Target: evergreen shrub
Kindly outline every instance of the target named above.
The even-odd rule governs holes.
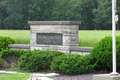
[[[66,74],[75,74],[86,73],[84,72],[88,71],[92,70],[94,66],[90,64],[89,65],[90,61],[89,58],[90,60],[89,55],[84,56],[76,54],[68,54],[66,55],[62,55],[55,58],[54,59],[51,64],[51,66],[50,66],[52,70],[56,71],[60,71]]]
[[[91,64],[95,64],[96,65],[94,69],[97,70],[111,70],[112,68],[112,37],[108,37],[110,36],[103,38],[91,51],[90,57],[91,55],[91,62],[92,60]],[[117,63],[117,69],[120,69],[120,36],[117,36],[116,39],[116,49]]]
[[[21,56],[21,60],[18,65],[22,70],[31,71],[37,72],[41,70],[45,70],[50,69],[50,65],[52,60],[56,57],[60,55],[64,54],[64,53],[56,51],[52,51],[46,50],[48,51],[40,50],[36,50],[32,51],[28,52],[30,53],[26,53]]]
[[[0,50],[1,57],[4,59],[8,57],[9,56],[22,57],[20,56],[27,52],[30,52],[30,50],[27,51],[23,50],[13,50],[9,49],[5,49],[1,51]]]
[[[27,52],[29,52],[29,49],[28,51],[22,50],[13,50],[9,49],[5,49],[1,51],[0,52],[1,58],[5,60],[10,66],[9,67],[14,65],[14,67],[17,66],[21,58],[21,54],[22,55]]]
[[[55,58],[54,59],[51,63],[50,68],[54,71],[61,71],[59,67],[60,64],[64,61],[65,61],[67,55],[64,54]]]
[[[3,60],[0,56],[0,69],[3,68],[4,62],[4,58]]]
[[[16,44],[17,42],[9,37],[1,36],[0,37],[0,51],[2,51],[2,49],[7,49],[8,48],[8,44]]]

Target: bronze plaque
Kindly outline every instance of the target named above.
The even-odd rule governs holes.
[[[63,42],[62,41],[63,35],[62,34],[52,33],[37,33],[37,44],[51,45],[62,45]]]

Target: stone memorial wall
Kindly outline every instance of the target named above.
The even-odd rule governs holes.
[[[30,49],[32,50],[36,49],[43,50],[56,50],[66,53],[71,53],[71,47],[78,47],[78,35],[79,25],[82,23],[79,21],[28,21],[28,23],[30,26]]]

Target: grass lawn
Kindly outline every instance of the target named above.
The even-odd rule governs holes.
[[[82,47],[94,47],[100,40],[106,36],[112,36],[112,31],[110,30],[80,30],[79,33],[79,46]],[[19,43],[17,44],[30,44],[30,30],[0,30],[0,36],[8,36],[14,39]],[[116,34],[117,36],[120,35],[120,31],[116,31]]]
[[[0,30],[0,36],[8,36],[17,41],[18,44],[30,44],[30,30]]]
[[[24,74],[14,73],[10,74],[12,73],[6,73],[4,74],[0,74],[0,80],[25,80],[29,79],[31,74],[26,73]]]
[[[80,30],[79,33],[79,46],[82,47],[93,47],[103,38],[107,36],[112,36],[112,31],[110,30]],[[116,31],[116,36],[120,36],[120,31]]]

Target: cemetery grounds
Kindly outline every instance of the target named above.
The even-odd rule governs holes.
[[[112,31],[110,30],[79,30],[79,47],[93,47],[103,38],[107,36],[112,36]],[[17,41],[18,44],[30,44],[30,30],[0,30],[0,36],[8,36],[12,38]],[[116,31],[116,36],[119,36],[120,35],[120,31]]]
[[[106,36],[112,36],[112,31],[110,30],[80,30],[79,33],[79,47],[94,47],[100,40]],[[18,44],[30,44],[30,30],[0,30],[0,36],[8,36],[12,38],[17,41]],[[25,80],[29,78],[31,74],[27,74],[27,73],[25,74],[8,74],[0,75],[0,80],[3,79],[1,80],[5,79],[3,80],[10,80],[8,79],[13,78],[12,80],[15,80],[13,79],[17,80],[17,79],[21,80]],[[116,31],[116,36],[120,35],[120,31]],[[6,77],[7,75],[7,79]]]

